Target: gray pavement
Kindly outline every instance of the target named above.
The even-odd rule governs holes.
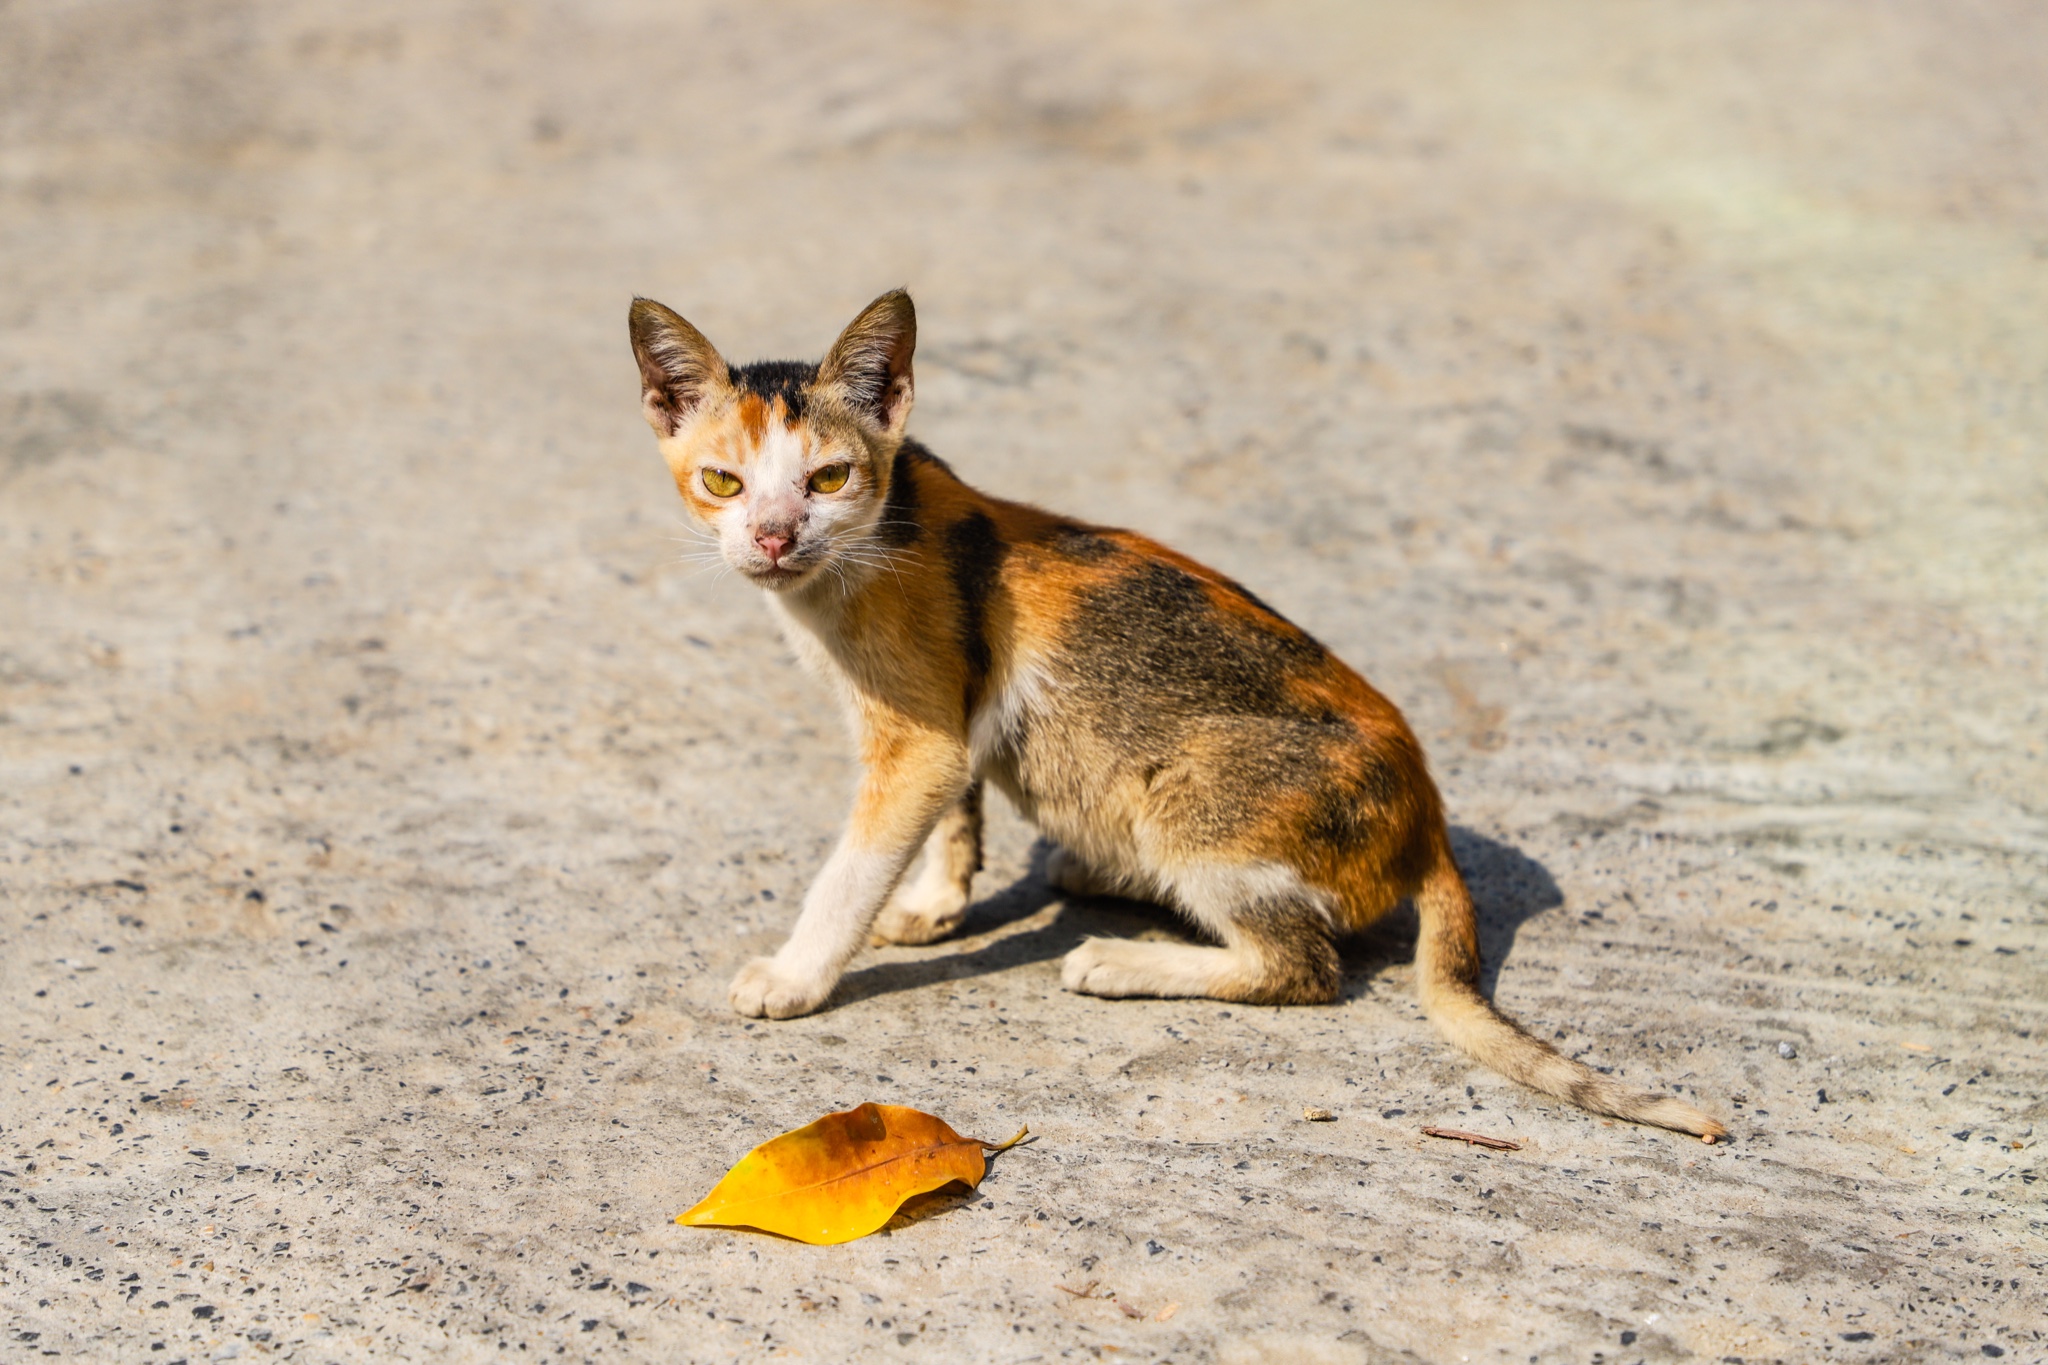
[[[2048,1026],[2048,15],[2023,3],[977,5],[16,3],[0,23],[0,1358],[102,1360],[1879,1361],[2048,1360],[2043,1134]],[[825,1014],[771,1026],[727,1013],[728,976],[780,938],[840,819],[853,768],[831,699],[799,673],[749,588],[684,562],[680,508],[639,416],[623,312],[636,291],[675,305],[737,358],[818,353],[861,302],[906,282],[921,306],[917,434],[990,490],[1145,529],[1245,580],[1403,703],[1431,751],[1481,903],[1497,1000],[1593,1064],[1695,1097],[1736,1130],[1727,1149],[1603,1122],[1524,1094],[1453,1054],[1418,1017],[1400,924],[1355,947],[1341,1004],[1290,1010],[1077,998],[1058,989],[1057,957],[1086,933],[1175,934],[1163,913],[1049,894],[1030,829],[998,809],[977,909],[957,942],[872,953]],[[918,1105],[986,1138],[1033,1128],[972,1199],[937,1199],[866,1241],[826,1249],[669,1223],[753,1142],[864,1098]],[[1431,1123],[1522,1139],[1497,1155],[1421,1137]]]

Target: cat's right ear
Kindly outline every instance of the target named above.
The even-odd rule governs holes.
[[[683,317],[656,301],[635,297],[629,313],[630,337],[643,382],[643,413],[658,438],[672,437],[688,415],[728,383],[729,367],[709,341]]]

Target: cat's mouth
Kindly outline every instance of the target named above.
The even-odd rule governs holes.
[[[815,566],[815,561],[798,563],[785,560],[776,564],[749,565],[743,570],[757,586],[778,590],[793,586],[808,577]]]

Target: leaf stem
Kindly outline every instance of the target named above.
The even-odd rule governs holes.
[[[1020,1128],[1017,1134],[1007,1141],[1000,1144],[993,1144],[983,1140],[977,1139],[978,1144],[990,1150],[990,1155],[1004,1152],[1026,1141],[1029,1132],[1028,1127]]]

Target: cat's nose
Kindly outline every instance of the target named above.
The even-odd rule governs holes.
[[[767,556],[772,564],[777,564],[792,542],[793,537],[785,534],[764,534],[755,535],[755,543]]]

